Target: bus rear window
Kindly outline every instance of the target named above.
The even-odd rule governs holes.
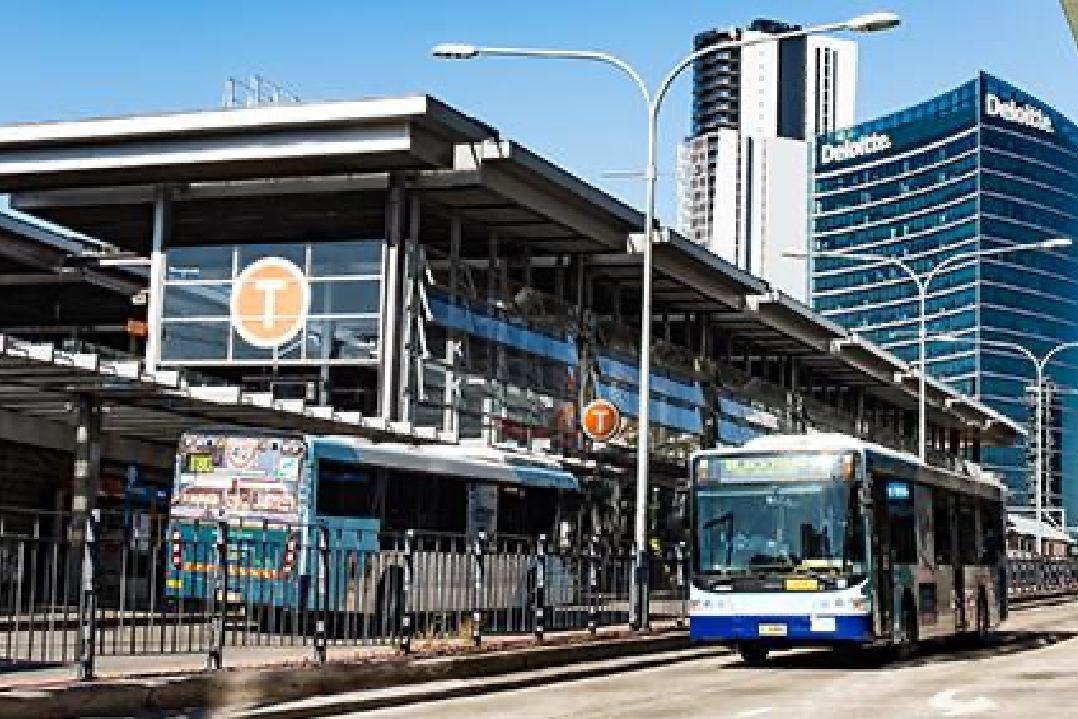
[[[325,516],[350,517],[369,517],[373,515],[373,500],[372,473],[366,469],[343,463],[322,459],[319,463],[318,483],[316,501],[316,513]]]

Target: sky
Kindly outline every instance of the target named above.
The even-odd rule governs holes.
[[[861,35],[857,119],[865,120],[961,84],[981,68],[1006,79],[1078,120],[1078,55],[1056,0],[544,0],[536,3],[507,0],[290,1],[224,2],[189,0],[182,2],[40,0],[5,3],[0,15],[0,64],[5,68],[0,97],[0,123],[40,121],[219,106],[227,77],[258,73],[293,87],[305,101],[429,93],[499,129],[502,133],[634,205],[643,206],[643,181],[609,175],[641,170],[645,153],[645,115],[639,94],[624,77],[605,66],[589,63],[488,58],[463,63],[431,60],[429,47],[443,40],[493,45],[603,49],[624,58],[652,84],[691,49],[691,36],[701,29],[745,24],[760,16],[808,25],[845,19],[871,10],[891,10],[903,16],[902,27],[887,34]],[[686,71],[667,98],[662,115],[660,161],[660,217],[674,221],[674,146],[688,132],[691,73]]]

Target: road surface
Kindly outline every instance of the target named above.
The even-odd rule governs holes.
[[[1078,603],[1029,609],[1012,615],[989,648],[958,644],[928,647],[920,656],[906,662],[890,662],[881,656],[850,660],[815,650],[775,654],[766,667],[750,669],[733,656],[717,656],[652,668],[524,689],[339,716],[373,719],[436,717],[440,719],[472,719],[476,717],[527,719],[562,717],[615,718],[697,717],[742,719],[860,717],[876,719],[938,717],[1078,717],[1078,640]]]

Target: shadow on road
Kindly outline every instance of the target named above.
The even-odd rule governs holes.
[[[908,659],[896,659],[893,653],[886,648],[793,651],[773,653],[762,666],[786,669],[841,670],[893,668],[920,666],[950,661],[969,661],[1033,650],[1078,637],[1078,632],[1054,631],[1002,631],[993,633],[986,642],[978,642],[974,637],[960,637],[943,640],[929,640],[921,643],[915,656]],[[729,669],[743,669],[754,668],[743,662],[735,662],[725,667]]]
[[[50,661],[0,660],[0,675],[11,673],[63,667],[69,666],[62,662]]]

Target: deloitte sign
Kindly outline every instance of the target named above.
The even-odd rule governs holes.
[[[1008,122],[1023,125],[1049,133],[1054,133],[1054,128],[1050,117],[1047,112],[1030,104],[1020,105],[1014,100],[1006,101],[991,93],[987,93],[984,97],[984,107],[985,115],[989,117],[998,117]]]
[[[820,165],[851,160],[860,157],[886,151],[892,147],[892,142],[890,136],[876,133],[854,140],[847,140],[840,144],[834,145],[830,144],[822,145],[820,149]]]

